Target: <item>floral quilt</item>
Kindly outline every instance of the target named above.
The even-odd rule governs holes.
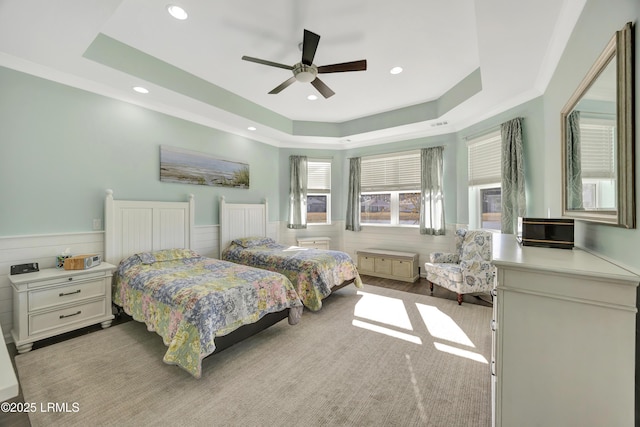
[[[113,301],[136,320],[144,322],[149,330],[158,332],[168,349],[163,359],[165,363],[178,365],[198,379],[201,375],[201,360],[215,350],[214,337],[225,335],[246,324],[254,323],[267,314],[282,311],[289,308],[289,324],[295,324],[299,319],[303,306],[290,280],[280,274],[210,258],[202,257],[193,251],[185,249],[173,249],[133,255],[121,261],[114,276]]]
[[[348,280],[354,280],[355,287],[362,288],[362,282],[355,264],[349,255],[341,251],[321,250],[282,245],[267,237],[251,237],[249,238],[235,239],[222,253],[222,259],[232,262],[277,272],[285,275],[293,284],[304,305],[312,311],[320,310],[322,306],[322,299],[330,294],[333,287],[339,285]]]

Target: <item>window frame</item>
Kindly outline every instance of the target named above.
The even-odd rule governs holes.
[[[502,175],[501,166],[502,146],[501,141],[500,128],[489,131],[479,136],[467,139],[468,186],[468,195],[469,207],[468,211],[469,221],[469,227],[475,229],[483,229],[491,231],[500,231],[501,227],[495,228],[491,228],[483,227],[483,218],[482,220],[483,209],[482,190],[499,188],[502,197],[501,179]],[[482,153],[483,157],[488,159],[496,170],[491,169],[489,174],[487,171],[478,178],[478,173],[474,174],[472,170],[474,162],[470,159],[479,157],[477,153],[478,148],[483,146],[488,147],[492,150],[487,158],[487,152]],[[472,153],[475,149],[476,153]]]
[[[368,189],[360,192],[360,223],[362,226],[383,227],[396,227],[419,228],[419,221],[415,224],[404,224],[400,223],[400,194],[405,193],[421,193],[419,177],[420,164],[420,152],[416,150],[411,151],[387,153],[386,154],[364,157],[360,168],[366,168],[368,161],[372,163],[372,172],[380,168],[382,163],[388,162],[387,166],[383,167],[385,176],[384,183],[378,184],[379,188],[375,189]],[[377,223],[367,222],[363,220],[363,196],[377,194],[390,194],[390,200],[389,204],[390,212],[390,218],[389,223]],[[416,175],[414,170],[418,171],[417,178],[413,178],[414,183],[407,183],[402,170],[393,168],[394,165],[399,165],[399,160],[405,158],[413,162],[408,169],[412,171],[411,176]],[[363,187],[371,188],[365,184]]]
[[[331,225],[331,183],[332,161],[329,159],[323,159],[319,158],[311,159],[307,159],[307,226],[318,226]],[[309,197],[319,197],[317,196],[326,197],[326,221],[322,222],[309,222],[309,215],[311,212],[309,210],[310,204],[308,203]],[[312,173],[312,163],[320,163],[328,165],[328,189],[323,190],[316,188],[311,188],[313,185],[311,173]]]

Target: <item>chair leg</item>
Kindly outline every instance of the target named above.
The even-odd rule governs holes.
[[[433,295],[433,291],[434,287],[433,283],[430,281],[428,281],[430,288],[430,294]]]
[[[462,294],[458,293],[457,296],[457,300],[459,305],[461,305],[463,300],[463,298]]]

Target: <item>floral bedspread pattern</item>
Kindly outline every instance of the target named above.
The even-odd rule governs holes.
[[[345,281],[353,279],[356,287],[362,289],[363,285],[355,264],[349,255],[341,251],[321,250],[282,245],[267,237],[253,237],[233,240],[231,244],[222,253],[222,259],[233,262],[278,272],[284,274],[293,284],[304,305],[312,311],[320,310],[322,306],[322,299],[330,294],[333,287],[341,284]]]
[[[114,276],[113,301],[136,320],[144,322],[149,330],[158,332],[168,349],[163,359],[165,363],[178,365],[198,379],[201,375],[201,360],[215,350],[214,337],[225,335],[245,324],[254,323],[267,314],[290,308],[289,323],[294,325],[299,320],[303,306],[291,282],[283,275],[215,259],[203,257],[190,250],[182,249],[137,254],[122,260]]]

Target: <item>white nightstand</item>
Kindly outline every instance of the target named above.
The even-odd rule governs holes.
[[[328,237],[307,237],[303,238],[298,238],[297,240],[298,246],[303,247],[318,249],[322,249],[329,250],[330,248],[330,243],[331,239]]]
[[[18,352],[23,353],[30,351],[34,342],[46,338],[77,329],[99,323],[105,328],[109,327],[114,318],[111,307],[111,281],[113,270],[117,267],[108,263],[101,264],[86,270],[66,270],[53,268],[43,269],[38,272],[9,276],[13,291],[13,328],[11,332]]]

